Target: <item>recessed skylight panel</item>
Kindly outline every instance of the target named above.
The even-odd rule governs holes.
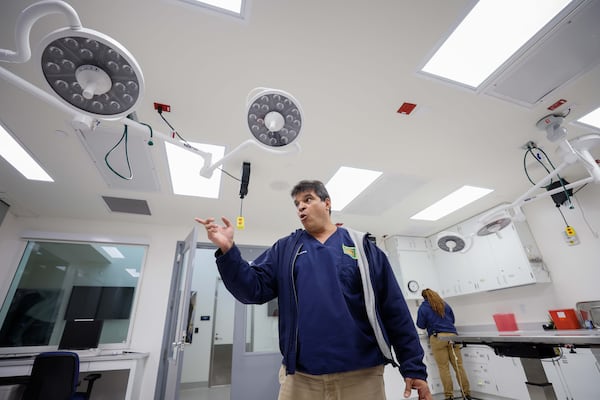
[[[0,155],[24,176],[30,180],[34,180],[50,182],[55,182],[46,172],[12,136],[4,126],[0,123]]]
[[[577,120],[577,122],[578,122],[595,127],[600,129],[600,108],[598,108]]]
[[[327,190],[332,199],[332,211],[340,211],[352,201],[382,174],[382,172],[341,166],[338,170],[326,185]]]
[[[245,0],[206,0],[202,1],[198,0],[184,0],[184,1],[202,6],[229,14],[234,14],[238,16],[243,17],[243,13]]]
[[[449,214],[475,201],[492,192],[492,189],[483,188],[466,185],[451,193],[425,209],[414,215],[409,219],[419,220],[436,221]]]
[[[173,144],[165,142],[165,146],[170,172],[172,187],[174,194],[202,197],[211,198],[218,198],[221,179],[221,170],[217,168],[209,179],[200,175],[200,171],[204,163],[204,158],[193,152]],[[212,160],[221,160],[224,156],[225,148],[220,146],[189,142],[191,146],[205,152],[212,153]]]
[[[534,0],[480,0],[422,69],[422,71],[475,88],[479,86],[485,80],[562,10],[571,1],[567,0],[549,0],[541,2]]]

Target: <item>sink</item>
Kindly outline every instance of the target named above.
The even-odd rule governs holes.
[[[595,301],[584,301],[576,303],[576,308],[580,315],[583,320],[590,320],[595,328],[600,328],[600,299]]]

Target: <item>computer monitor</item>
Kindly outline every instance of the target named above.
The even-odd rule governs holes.
[[[86,350],[99,348],[98,346],[103,325],[103,320],[67,320],[63,332],[58,348],[60,350]]]

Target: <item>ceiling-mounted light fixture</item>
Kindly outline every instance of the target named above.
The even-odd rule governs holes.
[[[34,23],[43,16],[59,13],[67,16],[70,26],[54,31],[41,40],[38,50],[41,70],[49,85],[60,100],[77,112],[99,119],[120,119],[133,111],[142,97],[144,86],[144,82],[141,70],[133,56],[119,43],[108,36],[90,29],[83,28],[76,12],[70,5],[61,1],[43,1],[31,5],[23,10],[17,20],[15,32],[16,51],[0,49],[0,61],[19,63],[27,62],[31,57],[29,38],[31,29]],[[16,84],[20,83],[17,78],[11,79],[10,74],[1,74]]]
[[[69,26],[50,33],[40,43],[40,62],[42,73],[56,95],[51,94],[0,66],[0,76],[18,87],[59,108],[74,117],[71,123],[76,130],[93,130],[102,121],[115,121],[133,128],[129,132],[162,139],[201,156],[204,162],[199,175],[210,178],[217,167],[234,154],[254,143],[264,150],[277,154],[287,154],[300,149],[297,140],[304,120],[299,104],[293,96],[281,90],[262,88],[253,89],[248,98],[247,121],[254,138],[244,142],[218,161],[213,162],[211,153],[196,149],[187,142],[167,135],[126,116],[134,112],[144,92],[144,82],[140,67],[130,53],[114,39],[95,31],[83,28],[76,12],[69,4],[59,0],[44,0],[25,8],[18,17],[15,30],[16,50],[0,49],[0,62],[25,63],[31,58],[29,38],[32,26],[41,17],[51,14],[63,14],[68,20]]]
[[[596,146],[600,146],[600,134],[594,133],[586,134],[570,140],[566,139],[567,130],[561,125],[564,120],[563,116],[549,115],[537,122],[536,126],[545,131],[550,141],[559,141],[557,152],[563,160],[559,165],[513,202],[501,205],[484,214],[479,220],[481,226],[477,234],[481,236],[498,232],[510,224],[512,220],[525,221],[525,216],[521,208],[525,204],[563,192],[580,187],[588,183],[600,183],[600,167],[590,152],[590,149]],[[545,189],[552,179],[557,178],[569,165],[581,163],[589,175],[572,183],[558,186],[550,190]],[[545,191],[539,192],[542,188]]]
[[[257,146],[263,150],[275,154],[288,154],[301,151],[297,141],[304,122],[302,109],[298,101],[290,94],[284,91],[270,88],[258,87],[250,91],[247,98],[246,111],[246,121],[253,138],[245,141],[228,153],[220,160],[212,163],[210,154],[204,157],[205,163],[199,174],[205,177],[210,177],[215,169],[236,153],[251,145]]]
[[[282,147],[290,144],[297,139],[303,122],[302,111],[297,101],[289,94],[280,90],[264,88],[255,88],[250,92],[247,103],[247,118],[248,126],[253,136],[261,143],[270,147]]]
[[[561,126],[564,120],[564,117],[559,115],[551,115],[546,116],[537,122],[536,125],[540,130],[545,130],[547,139],[552,142],[556,142],[565,138],[567,134],[567,129]]]
[[[507,217],[500,217],[486,224],[477,231],[477,236],[485,236],[493,234],[499,235],[499,231],[505,228],[511,223],[511,219]]]
[[[134,58],[118,43],[107,36],[84,28],[74,31],[69,28],[65,28],[48,35],[42,42],[41,66],[43,75],[50,86],[63,101],[82,112],[93,117],[107,119],[118,119],[127,115],[133,111],[142,97],[144,85],[141,70]]]
[[[467,252],[470,248],[472,243],[472,236],[466,237],[456,232],[444,231],[438,234],[436,241],[437,246],[442,250],[448,252],[453,253],[458,252],[463,253]]]

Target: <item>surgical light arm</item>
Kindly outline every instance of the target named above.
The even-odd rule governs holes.
[[[256,88],[251,92],[252,98],[248,98],[248,117],[255,117],[250,127],[257,141],[247,140],[217,161],[213,162],[212,154],[198,149],[185,142],[174,137],[155,130],[148,132],[149,127],[126,117],[134,111],[143,89],[143,78],[137,63],[119,43],[97,32],[86,30],[82,26],[76,11],[68,4],[59,0],[44,0],[29,6],[22,11],[17,19],[15,31],[16,50],[0,49],[0,61],[15,63],[25,63],[31,58],[30,37],[31,28],[38,19],[50,14],[64,14],[70,26],[50,34],[67,35],[72,32],[85,37],[89,36],[100,41],[106,41],[109,51],[113,51],[112,47],[125,58],[129,59],[131,68],[138,73],[139,83],[139,97],[128,107],[112,114],[98,114],[64,101],[57,96],[51,94],[4,68],[0,66],[0,76],[11,83],[72,116],[72,124],[75,129],[92,129],[102,120],[117,122],[132,128],[132,132],[143,135],[151,135],[195,153],[203,158],[203,164],[200,170],[202,176],[210,178],[215,169],[221,165],[228,159],[250,145],[255,145],[268,152],[275,154],[288,154],[292,152],[298,152],[300,148],[297,142],[292,143],[298,136],[302,122],[302,111],[296,100],[286,92],[265,88]],[[92,86],[83,89],[83,97],[90,100],[98,93],[94,92],[96,81],[91,81]],[[254,109],[262,110],[266,108],[266,115],[262,115]],[[264,122],[256,124],[257,119]]]

